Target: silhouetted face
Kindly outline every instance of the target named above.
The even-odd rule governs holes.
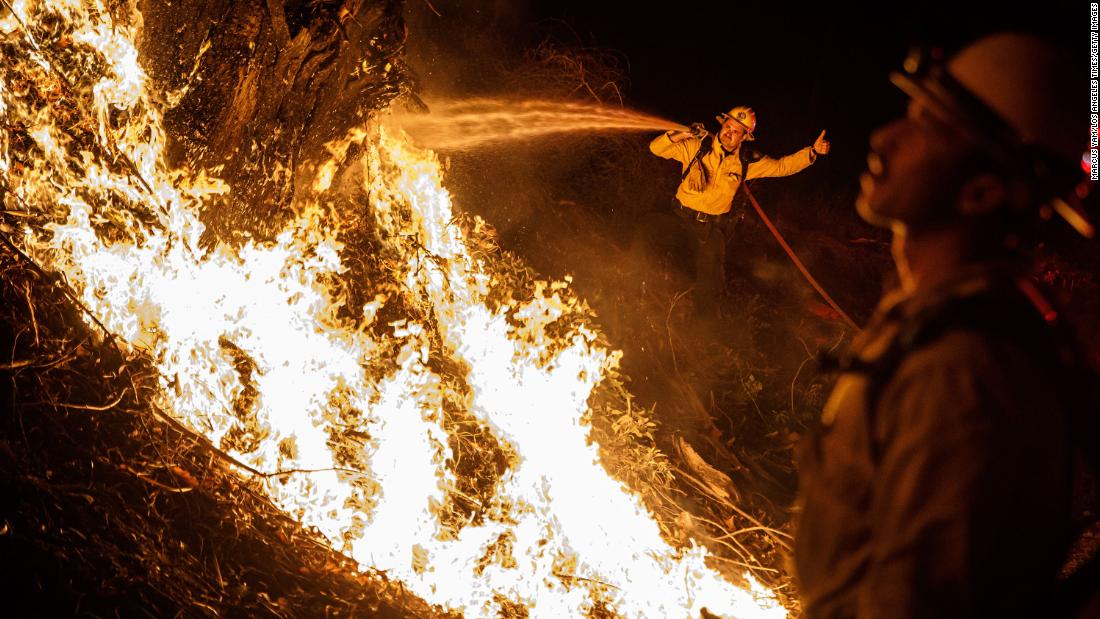
[[[935,116],[917,101],[911,101],[906,116],[881,127],[871,135],[868,169],[861,177],[861,190],[856,206],[861,217],[873,225],[884,227],[902,224],[907,227],[932,226],[950,218],[955,211],[955,202],[966,175],[964,161],[972,150],[956,129]]]
[[[746,130],[744,126],[732,118],[728,118],[723,124],[719,133],[719,140],[722,146],[728,151],[734,151],[739,147],[746,134]]]

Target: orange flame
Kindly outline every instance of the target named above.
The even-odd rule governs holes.
[[[698,616],[702,608],[729,617],[785,617],[785,610],[749,575],[747,589],[738,588],[707,567],[705,548],[670,545],[638,496],[605,473],[585,420],[590,394],[620,356],[596,345],[597,332],[582,324],[553,337],[551,327],[584,314],[564,282],[539,283],[526,303],[494,308],[486,299],[498,284],[490,268],[471,257],[435,156],[378,127],[357,129],[331,147],[313,188],[327,193],[351,142],[365,143],[363,190],[388,252],[402,258],[397,272],[410,303],[430,308],[434,331],[410,318],[379,328],[375,317],[387,299],[381,296],[363,306],[356,321],[339,312],[345,301],[326,283],[344,273],[340,235],[313,204],[297,205],[300,215],[271,242],[205,249],[198,214],[206,197],[230,190],[219,180],[165,169],[164,135],[133,45],[135,29],[104,23],[105,9],[97,1],[39,2],[23,0],[0,23],[7,36],[21,30],[20,54],[0,72],[0,109],[9,125],[23,123],[35,154],[14,167],[9,130],[0,131],[0,171],[14,201],[46,224],[25,226],[21,240],[30,254],[65,276],[100,321],[158,367],[161,387],[156,404],[254,468],[290,471],[265,483],[272,500],[365,567],[384,570],[429,602],[474,616],[501,615],[505,604],[524,606],[532,617],[585,616],[599,605],[629,617]],[[481,522],[447,528],[441,522],[440,507],[456,489],[454,458],[443,418],[443,401],[458,402],[517,458],[497,483]],[[457,393],[429,363],[443,356],[465,368],[465,392]],[[59,41],[61,27],[85,62],[60,67],[48,42]],[[46,103],[43,94],[69,88],[80,115],[75,124],[69,108]],[[98,79],[61,73],[104,66]],[[103,154],[119,153],[125,165]]]

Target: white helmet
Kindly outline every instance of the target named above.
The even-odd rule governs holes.
[[[1040,187],[1048,190],[1052,206],[1079,232],[1091,237],[1092,227],[1080,210],[1070,206],[1061,198],[1075,177],[1080,177],[1080,158],[1086,147],[1085,113],[1075,108],[1082,99],[1072,88],[1072,84],[1081,82],[1068,69],[1068,63],[1046,42],[1032,35],[1003,33],[987,36],[966,47],[945,64],[933,55],[914,53],[905,62],[905,73],[891,73],[891,80],[909,95],[941,118],[962,128],[983,144],[991,155],[1010,165],[1026,165]]]
[[[724,123],[728,120],[733,120],[746,129],[746,139],[750,141],[754,140],[754,132],[756,124],[756,116],[754,111],[748,106],[738,106],[733,108],[727,113],[721,113],[715,117],[720,123]]]

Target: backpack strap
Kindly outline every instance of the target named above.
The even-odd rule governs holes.
[[[705,184],[709,182],[708,174],[702,160],[713,148],[713,142],[714,138],[708,134],[700,140],[700,145],[695,155],[685,168],[682,174],[682,182],[688,175],[692,167],[698,162],[702,172]]]
[[[741,182],[731,200],[731,205],[741,193],[741,187],[747,183],[748,169],[751,164],[763,158],[763,154],[743,143],[738,153],[742,166],[742,177]],[[702,159],[713,150],[713,137],[708,136],[701,141],[699,148],[693,158],[685,168],[680,181],[684,181],[695,164],[699,163],[705,184],[709,182],[709,177]]]
[[[742,166],[742,179],[731,201],[731,205],[735,203],[737,198],[742,192],[742,187],[747,188],[749,166],[763,158],[763,154],[759,151],[743,143],[739,149],[739,156]]]

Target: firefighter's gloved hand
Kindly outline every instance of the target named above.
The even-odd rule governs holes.
[[[690,127],[690,131],[693,137],[700,139],[707,137],[708,133],[704,125],[700,122],[695,122]]]
[[[815,155],[826,155],[830,152],[831,144],[825,137],[826,133],[824,129],[817,138],[812,146]]]

